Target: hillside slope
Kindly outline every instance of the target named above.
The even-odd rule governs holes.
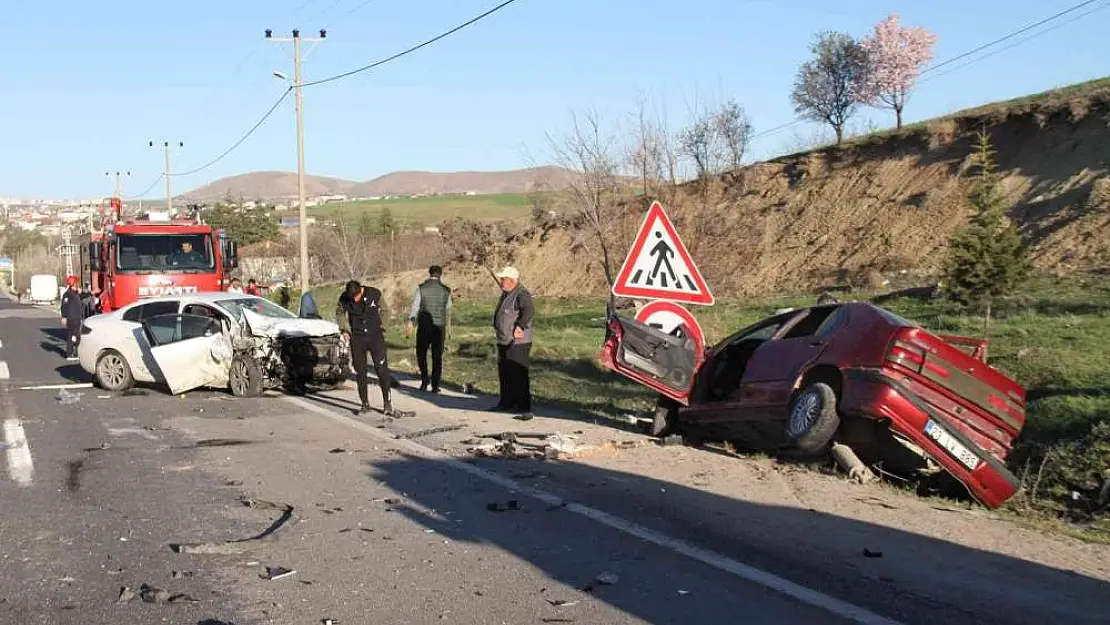
[[[383,195],[450,194],[473,192],[479,194],[524,193],[538,183],[557,186],[566,182],[572,172],[558,167],[537,167],[517,170],[480,172],[429,172],[417,171],[395,172],[364,182],[318,176],[306,176],[306,193],[309,197],[323,195],[342,194],[354,197],[367,197]],[[183,198],[190,201],[213,202],[229,196],[250,199],[282,199],[295,198],[297,193],[296,172],[266,171],[242,174],[221,179],[184,194]]]
[[[829,147],[755,164],[730,173],[722,181],[721,190],[704,200],[687,191],[668,209],[696,261],[717,295],[739,295],[814,288],[839,282],[876,282],[906,274],[920,278],[936,273],[952,230],[966,223],[965,182],[975,132],[984,127],[992,134],[1006,197],[1014,204],[1010,215],[1020,224],[1037,268],[1062,273],[1108,267],[1110,252],[1110,80],[1102,80],[961,112],[893,132],[875,134],[839,147]],[[571,227],[532,232],[514,241],[512,255],[538,291],[554,294],[606,291],[591,233]],[[623,220],[614,236],[618,267],[643,214],[636,206]]]

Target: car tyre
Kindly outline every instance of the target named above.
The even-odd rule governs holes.
[[[654,437],[664,438],[678,432],[678,407],[676,403],[668,398],[664,397],[660,397],[657,401],[654,415],[650,431],[650,435]]]
[[[229,376],[229,387],[233,395],[237,397],[256,397],[261,395],[264,389],[263,378],[263,373],[260,366],[256,360],[248,356],[242,355],[236,355],[232,361]]]
[[[134,384],[134,379],[132,371],[124,356],[116,350],[109,349],[102,352],[97,359],[95,370],[95,380],[100,387],[111,392],[122,392],[131,388]]]
[[[808,385],[796,395],[792,402],[786,426],[786,437],[796,448],[806,453],[817,453],[826,450],[841,423],[837,410],[837,400],[835,392],[828,384],[816,382]]]

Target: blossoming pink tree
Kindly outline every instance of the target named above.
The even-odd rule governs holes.
[[[902,113],[909,93],[913,88],[923,66],[932,59],[932,48],[937,39],[936,35],[922,28],[901,26],[897,15],[892,14],[875,26],[872,35],[863,41],[862,45],[868,56],[868,69],[857,88],[860,101],[875,107],[893,109],[896,114],[898,128],[902,128]]]

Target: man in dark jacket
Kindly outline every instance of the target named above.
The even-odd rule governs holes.
[[[61,299],[61,319],[67,330],[67,360],[73,361],[77,360],[77,349],[80,339],[80,330],[84,317],[85,307],[78,289],[78,277],[70,275],[66,279],[67,288]]]
[[[529,420],[533,418],[529,376],[530,354],[532,343],[534,309],[531,294],[519,283],[519,272],[513,267],[506,267],[494,275],[500,282],[502,294],[496,309],[493,322],[498,349],[498,369],[500,384],[500,401],[492,410],[497,411],[519,411],[518,419]]]
[[[421,391],[427,391],[430,381],[432,393],[439,393],[442,370],[442,359],[451,309],[451,290],[441,282],[443,270],[439,265],[433,265],[429,270],[429,278],[419,285],[416,289],[410,312],[407,333],[411,334],[414,324],[416,328],[416,357],[421,376]],[[427,359],[429,348],[432,356],[432,368],[429,376]]]
[[[400,416],[392,407],[390,395],[391,375],[388,366],[386,344],[382,320],[381,291],[373,287],[363,287],[358,281],[352,280],[347,283],[336,310],[336,321],[341,331],[349,337],[352,361],[356,372],[358,391],[361,402],[360,414],[371,412],[368,400],[367,352],[370,353],[383,398],[383,413],[388,416]]]

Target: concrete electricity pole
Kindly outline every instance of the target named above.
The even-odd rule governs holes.
[[[164,172],[166,200],[166,209],[167,213],[172,213],[171,171],[171,143],[163,140],[162,145],[164,153]],[[153,147],[156,143],[150,140],[149,146]],[[183,147],[183,142],[177,142],[178,147]]]
[[[120,173],[118,170],[114,175],[113,197],[122,197],[122,184],[121,180],[122,176],[130,177],[130,171]],[[107,177],[111,176],[110,172],[106,172],[105,175]]]
[[[300,261],[300,285],[302,293],[309,291],[309,276],[310,268],[308,250],[307,217],[304,178],[305,174],[304,155],[304,139],[302,77],[302,59],[301,42],[317,43],[326,39],[326,30],[320,29],[318,38],[301,38],[299,30],[293,29],[291,38],[273,38],[271,29],[266,29],[265,38],[276,42],[293,44],[295,106],[297,139],[297,182],[299,217]],[[274,71],[275,76],[284,79],[284,75]]]

